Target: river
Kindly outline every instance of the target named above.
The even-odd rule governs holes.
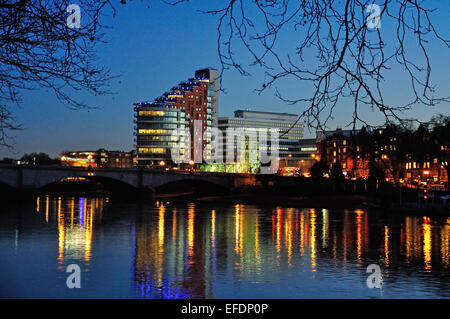
[[[387,215],[382,212],[363,209],[330,209],[306,208],[228,203],[164,201],[148,202],[113,201],[106,197],[57,197],[43,195],[32,201],[5,203],[0,212],[0,297],[15,298],[450,298],[450,216]],[[68,277],[67,266],[77,264],[80,270],[80,288],[69,289],[66,283]],[[379,288],[368,285],[368,278],[372,273],[367,271],[368,265],[376,265],[380,268]]]

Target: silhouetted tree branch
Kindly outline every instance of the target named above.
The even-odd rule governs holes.
[[[102,38],[100,31],[103,27],[99,20],[100,15],[105,6],[110,4],[108,0],[81,0],[77,2],[81,9],[81,28],[68,28],[67,19],[71,13],[65,10],[72,1],[66,0],[57,1],[39,0],[0,0],[0,145],[11,146],[9,131],[21,128],[14,119],[10,110],[13,104],[21,104],[20,91],[40,88],[51,90],[59,100],[69,107],[76,109],[94,107],[72,97],[71,91],[79,91],[88,92],[95,95],[107,93],[106,87],[110,78],[109,70],[100,66],[96,58],[94,47]]]
[[[374,0],[247,0],[227,0],[221,7],[202,11],[217,17],[218,52],[222,70],[235,69],[242,75],[248,75],[250,67],[255,65],[264,69],[266,76],[259,93],[273,86],[277,96],[287,103],[300,106],[302,119],[312,128],[324,130],[328,120],[332,119],[337,104],[348,99],[353,103],[352,111],[349,110],[350,125],[354,129],[358,123],[368,125],[360,114],[362,108],[367,107],[382,113],[387,124],[395,122],[404,124],[401,117],[403,112],[418,104],[434,106],[443,101],[449,102],[449,97],[435,97],[435,87],[431,82],[431,65],[428,42],[436,40],[443,44],[443,50],[450,48],[450,42],[441,35],[431,20],[434,9],[427,7],[426,1],[414,0],[379,0],[381,28],[368,28],[368,18],[371,12],[365,11]],[[389,103],[383,90],[389,83],[391,71],[405,75],[411,93],[401,105]],[[286,79],[295,79],[299,81],[298,97],[290,97],[280,91],[276,85]],[[278,44],[284,32],[293,29],[298,37],[292,38],[292,51],[281,50]],[[239,46],[246,48],[251,61],[248,65],[243,65],[248,57],[235,55]],[[171,1],[163,1],[176,6],[189,0]],[[309,83],[312,91],[305,90],[304,83]]]

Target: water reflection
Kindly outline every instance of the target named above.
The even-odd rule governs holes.
[[[267,211],[246,205],[235,205],[226,209],[216,209],[205,212],[204,208],[189,204],[187,208],[175,208],[158,202],[158,215],[144,214],[136,222],[136,255],[135,278],[139,296],[145,297],[175,298],[180,297],[214,297],[218,272],[225,271],[228,280],[246,281],[255,283],[292,268],[296,271],[303,267],[312,272],[321,271],[321,266],[329,267],[329,260],[342,261],[341,266],[345,268],[347,262],[360,266],[367,266],[369,260],[378,261],[386,268],[388,277],[392,267],[397,266],[402,258],[409,262],[422,262],[422,270],[426,272],[431,270],[434,264],[448,269],[449,249],[449,224],[433,227],[430,218],[406,217],[401,225],[369,225],[369,214],[362,210],[333,213],[325,209],[319,212],[314,209],[300,209],[276,207],[267,217]],[[172,223],[172,236],[164,235],[164,226],[168,223]],[[394,253],[404,251],[394,259]],[[172,211],[170,217],[163,212]],[[370,237],[370,228],[375,236]],[[158,232],[158,241],[153,239]]]
[[[64,198],[60,197],[52,198],[48,196],[37,197],[36,202],[36,209],[37,213],[41,214],[41,206],[45,211],[45,221],[47,224],[56,225],[58,234],[58,249],[57,262],[59,270],[65,270],[65,265],[68,259],[87,263],[91,260],[92,240],[94,224],[94,220],[99,223],[101,222],[103,209],[106,199],[97,197],[93,198],[77,197]]]
[[[382,216],[363,210],[332,211],[325,209],[303,209],[284,207],[267,208],[238,204],[234,205],[178,204],[159,201],[153,204],[140,205],[124,217],[130,220],[131,228],[126,231],[133,233],[131,269],[133,296],[140,298],[209,298],[220,297],[224,289],[264,284],[307,273],[313,278],[332,273],[339,275],[350,269],[361,269],[360,282],[365,283],[365,269],[369,263],[377,263],[383,267],[388,283],[420,273],[431,276],[444,287],[449,282],[450,236],[450,218],[419,216]],[[104,207],[109,200],[105,198],[47,197],[37,197],[35,209],[44,222],[57,228],[57,264],[61,267],[71,260],[87,263],[96,263],[95,253],[93,249],[94,233],[98,227],[108,227],[101,224]],[[293,290],[292,298],[302,290]],[[267,295],[277,297],[269,291]]]

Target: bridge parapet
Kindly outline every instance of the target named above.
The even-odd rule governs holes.
[[[153,169],[133,168],[98,168],[92,169],[64,166],[19,165],[0,165],[0,182],[19,189],[36,189],[60,180],[71,177],[84,177],[89,179],[106,178],[117,180],[137,188],[154,188],[168,183],[185,180],[200,180],[216,184],[226,188],[235,188],[254,183],[255,179],[254,175],[246,174],[218,173],[197,172],[175,171]]]

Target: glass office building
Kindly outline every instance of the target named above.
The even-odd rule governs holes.
[[[299,142],[303,137],[304,128],[302,124],[297,123],[298,115],[285,113],[264,112],[245,110],[237,110],[234,117],[220,117],[218,121],[218,126],[222,133],[222,144],[224,155],[224,159],[228,162],[232,161],[237,162],[239,161],[250,162],[258,161],[262,152],[269,154],[278,154],[279,166],[296,166],[301,156],[299,148]],[[272,145],[270,141],[271,136],[278,136],[276,143]],[[268,140],[268,143],[260,143],[261,134]],[[240,137],[232,132],[239,131],[243,132]],[[252,139],[258,142],[253,146],[249,143]],[[279,134],[272,134],[276,132]]]
[[[135,116],[134,125],[135,144],[137,159],[137,165],[143,167],[149,167],[161,165],[174,165],[172,153],[175,148],[182,151],[187,149],[189,159],[210,157],[211,149],[205,147],[211,143],[211,130],[216,124],[216,116],[218,108],[218,90],[217,83],[218,73],[216,69],[208,68],[195,71],[195,77],[182,82],[151,102],[134,103]],[[194,143],[196,132],[201,132],[200,143]],[[176,132],[186,132],[186,134],[173,134]],[[197,125],[197,131],[194,132],[194,125]]]

